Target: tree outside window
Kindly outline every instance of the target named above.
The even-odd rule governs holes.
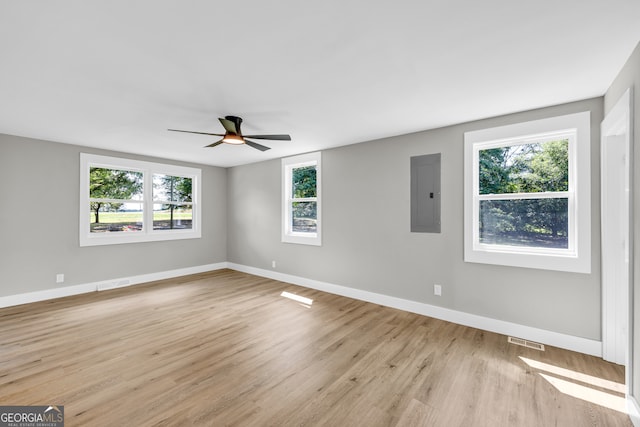
[[[143,218],[141,206],[143,190],[143,176],[142,172],[95,167],[90,168],[89,192],[91,215],[90,229],[91,233],[104,232],[135,231],[141,231],[143,224]]]
[[[569,140],[565,138],[553,140],[492,148],[479,151],[479,195],[487,195],[480,201],[479,232],[480,243],[491,244],[558,248],[568,248],[568,237],[569,161],[568,156]]]
[[[190,229],[192,226],[192,178],[167,175],[155,174],[153,177],[153,197],[154,201],[153,226],[154,230],[181,229]]]
[[[316,177],[316,166],[312,165],[292,169],[292,231],[297,232],[310,232],[315,233],[317,230],[317,203],[316,198],[317,194]]]

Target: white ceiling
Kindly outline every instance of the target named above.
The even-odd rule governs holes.
[[[636,0],[458,0],[324,0],[311,2],[296,0],[173,1],[95,0],[24,1],[0,0],[0,133],[10,134],[220,166],[231,166],[411,132],[603,95],[640,39],[640,1]],[[274,149],[263,152],[244,146],[203,147],[218,138],[168,132],[172,128],[216,133],[223,130],[217,118],[226,115],[242,116],[244,133],[291,133],[293,141],[260,141]]]

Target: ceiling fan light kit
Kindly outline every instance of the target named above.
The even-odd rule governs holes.
[[[229,144],[239,145],[245,143],[245,142],[242,136],[231,134],[226,134],[222,140],[222,141]]]
[[[246,139],[247,138],[271,140],[285,140],[290,141],[291,139],[290,135],[284,134],[262,135],[242,135],[241,128],[242,118],[235,116],[225,116],[225,118],[219,118],[219,120],[226,132],[223,134],[200,132],[174,129],[167,129],[170,131],[208,135],[217,136],[221,136],[222,139],[204,147],[214,147],[224,143],[235,145],[240,145],[245,144],[253,148],[263,151],[269,150],[271,148]]]

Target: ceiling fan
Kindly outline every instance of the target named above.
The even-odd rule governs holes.
[[[246,139],[247,138],[270,140],[285,140],[290,141],[291,139],[290,135],[285,134],[265,135],[242,135],[241,128],[242,118],[235,116],[225,116],[225,118],[218,118],[225,130],[225,134],[210,133],[172,129],[168,129],[168,131],[183,132],[188,133],[218,136],[224,137],[222,139],[206,146],[207,147],[214,147],[224,143],[236,145],[245,144],[253,148],[263,151],[269,150],[271,148]]]

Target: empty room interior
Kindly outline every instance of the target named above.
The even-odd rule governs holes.
[[[640,426],[640,248],[640,174],[640,130],[640,1],[440,2],[245,1],[234,2],[120,1],[0,2],[0,176],[3,204],[0,215],[0,425],[39,407],[68,426],[167,425],[300,426]]]

